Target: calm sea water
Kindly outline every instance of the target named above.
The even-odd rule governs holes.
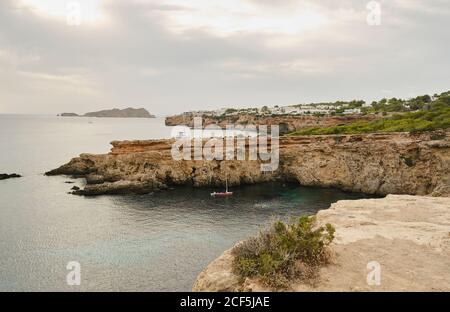
[[[315,213],[339,199],[360,198],[364,195],[347,193],[333,189],[305,188],[297,185],[272,183],[234,188],[235,197],[215,200],[209,196],[211,189],[195,189],[183,187],[174,190],[139,196],[104,196],[84,198],[67,194],[72,184],[66,184],[67,177],[44,177],[43,172],[57,167],[82,152],[102,153],[109,152],[111,140],[162,138],[169,137],[171,129],[164,126],[164,119],[115,119],[61,118],[50,116],[0,116],[0,173],[21,173],[23,178],[0,181],[0,291],[189,291],[198,273],[210,262],[236,242],[256,233],[259,227],[275,216],[283,218]],[[81,265],[81,286],[68,286],[66,282],[68,261],[78,261]],[[81,185],[82,181],[78,180],[75,185]]]

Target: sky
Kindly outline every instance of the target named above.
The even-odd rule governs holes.
[[[328,101],[359,99],[368,101],[394,97],[408,98],[424,94],[432,94],[450,90],[450,0],[384,0],[377,1],[355,0],[222,0],[80,0],[76,1],[54,0],[0,0],[0,113],[51,114],[70,112],[82,113],[108,108],[143,107],[157,115],[168,115],[193,110],[216,109],[224,107],[257,107]]]

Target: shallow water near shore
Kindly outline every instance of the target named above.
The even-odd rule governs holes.
[[[0,181],[0,291],[26,290],[35,291],[189,291],[197,275],[210,262],[237,242],[254,234],[273,217],[287,218],[308,214],[313,214],[340,199],[353,199],[367,197],[362,194],[347,193],[336,189],[306,188],[294,184],[270,183],[233,187],[234,196],[229,198],[210,198],[209,193],[219,189],[180,187],[171,190],[144,195],[82,197],[66,194],[73,185],[82,186],[83,180],[71,180],[65,177],[45,177],[42,173],[61,165],[82,152],[103,153],[109,150],[109,142],[115,139],[144,139],[169,137],[170,128],[164,126],[164,119],[108,119],[60,118],[49,116],[0,116],[0,173],[20,173],[23,178]],[[68,261],[78,261],[81,266],[81,286],[68,286],[66,282]],[[69,185],[66,181],[76,182]]]

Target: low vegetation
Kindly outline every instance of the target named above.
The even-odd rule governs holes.
[[[450,127],[450,91],[440,95],[436,95],[432,97],[424,96],[413,99],[408,102],[407,106],[416,108],[418,110],[400,113],[393,113],[389,116],[375,121],[361,121],[346,125],[326,127],[316,127],[300,130],[290,134],[293,135],[314,135],[337,134],[353,134],[377,132],[416,132],[431,131],[441,129],[446,129]],[[404,106],[404,101],[396,99],[394,102],[392,99],[388,101],[381,101],[375,105],[371,104],[377,111],[387,113]]]
[[[321,266],[329,263],[331,255],[328,246],[333,241],[335,230],[331,224],[318,228],[314,217],[301,217],[294,222],[287,224],[281,221],[276,221],[270,226],[260,232],[258,236],[253,237],[236,246],[232,252],[234,256],[233,271],[243,279],[250,277],[259,278],[264,285],[276,288],[287,288],[292,281],[298,280],[313,284],[317,280],[318,270]]]

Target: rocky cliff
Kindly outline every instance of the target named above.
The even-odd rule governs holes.
[[[261,160],[229,160],[225,161],[189,160],[173,160],[171,153],[172,140],[124,141],[112,142],[113,148],[109,154],[101,155],[82,154],[61,167],[46,173],[48,175],[69,175],[86,178],[86,186],[74,194],[89,195],[127,193],[145,193],[175,185],[187,184],[197,186],[224,185],[226,175],[230,185],[247,184],[273,180],[283,180],[296,181],[302,185],[333,187],[372,194],[406,194],[425,195],[430,194],[438,196],[450,194],[450,132],[439,131],[420,134],[399,133],[381,134],[313,136],[283,137],[280,140],[280,160],[278,170],[266,174],[260,170]]]
[[[440,198],[400,195],[389,195],[385,198],[339,201],[326,210],[320,211],[317,215],[318,224],[332,223],[336,229],[336,238],[331,247],[335,255],[334,263],[321,269],[319,282],[314,287],[293,281],[290,290],[297,291],[450,291],[450,198]],[[233,254],[228,250],[204,269],[198,277],[193,286],[193,291],[271,291],[271,289],[264,288],[257,279],[247,279],[242,282],[232,272]],[[377,274],[374,270],[378,270],[380,279],[370,273]]]
[[[219,125],[222,129],[229,125],[280,125],[280,133],[285,133],[294,131],[300,129],[312,127],[324,127],[349,124],[358,121],[372,121],[380,118],[382,116],[371,114],[373,115],[359,115],[337,116],[314,116],[310,115],[294,116],[259,116],[247,114],[238,114],[240,115],[226,116],[201,116],[204,126],[214,124]],[[192,128],[194,124],[194,115],[176,115],[172,116],[166,117],[165,122],[167,126],[171,126],[184,125]]]

